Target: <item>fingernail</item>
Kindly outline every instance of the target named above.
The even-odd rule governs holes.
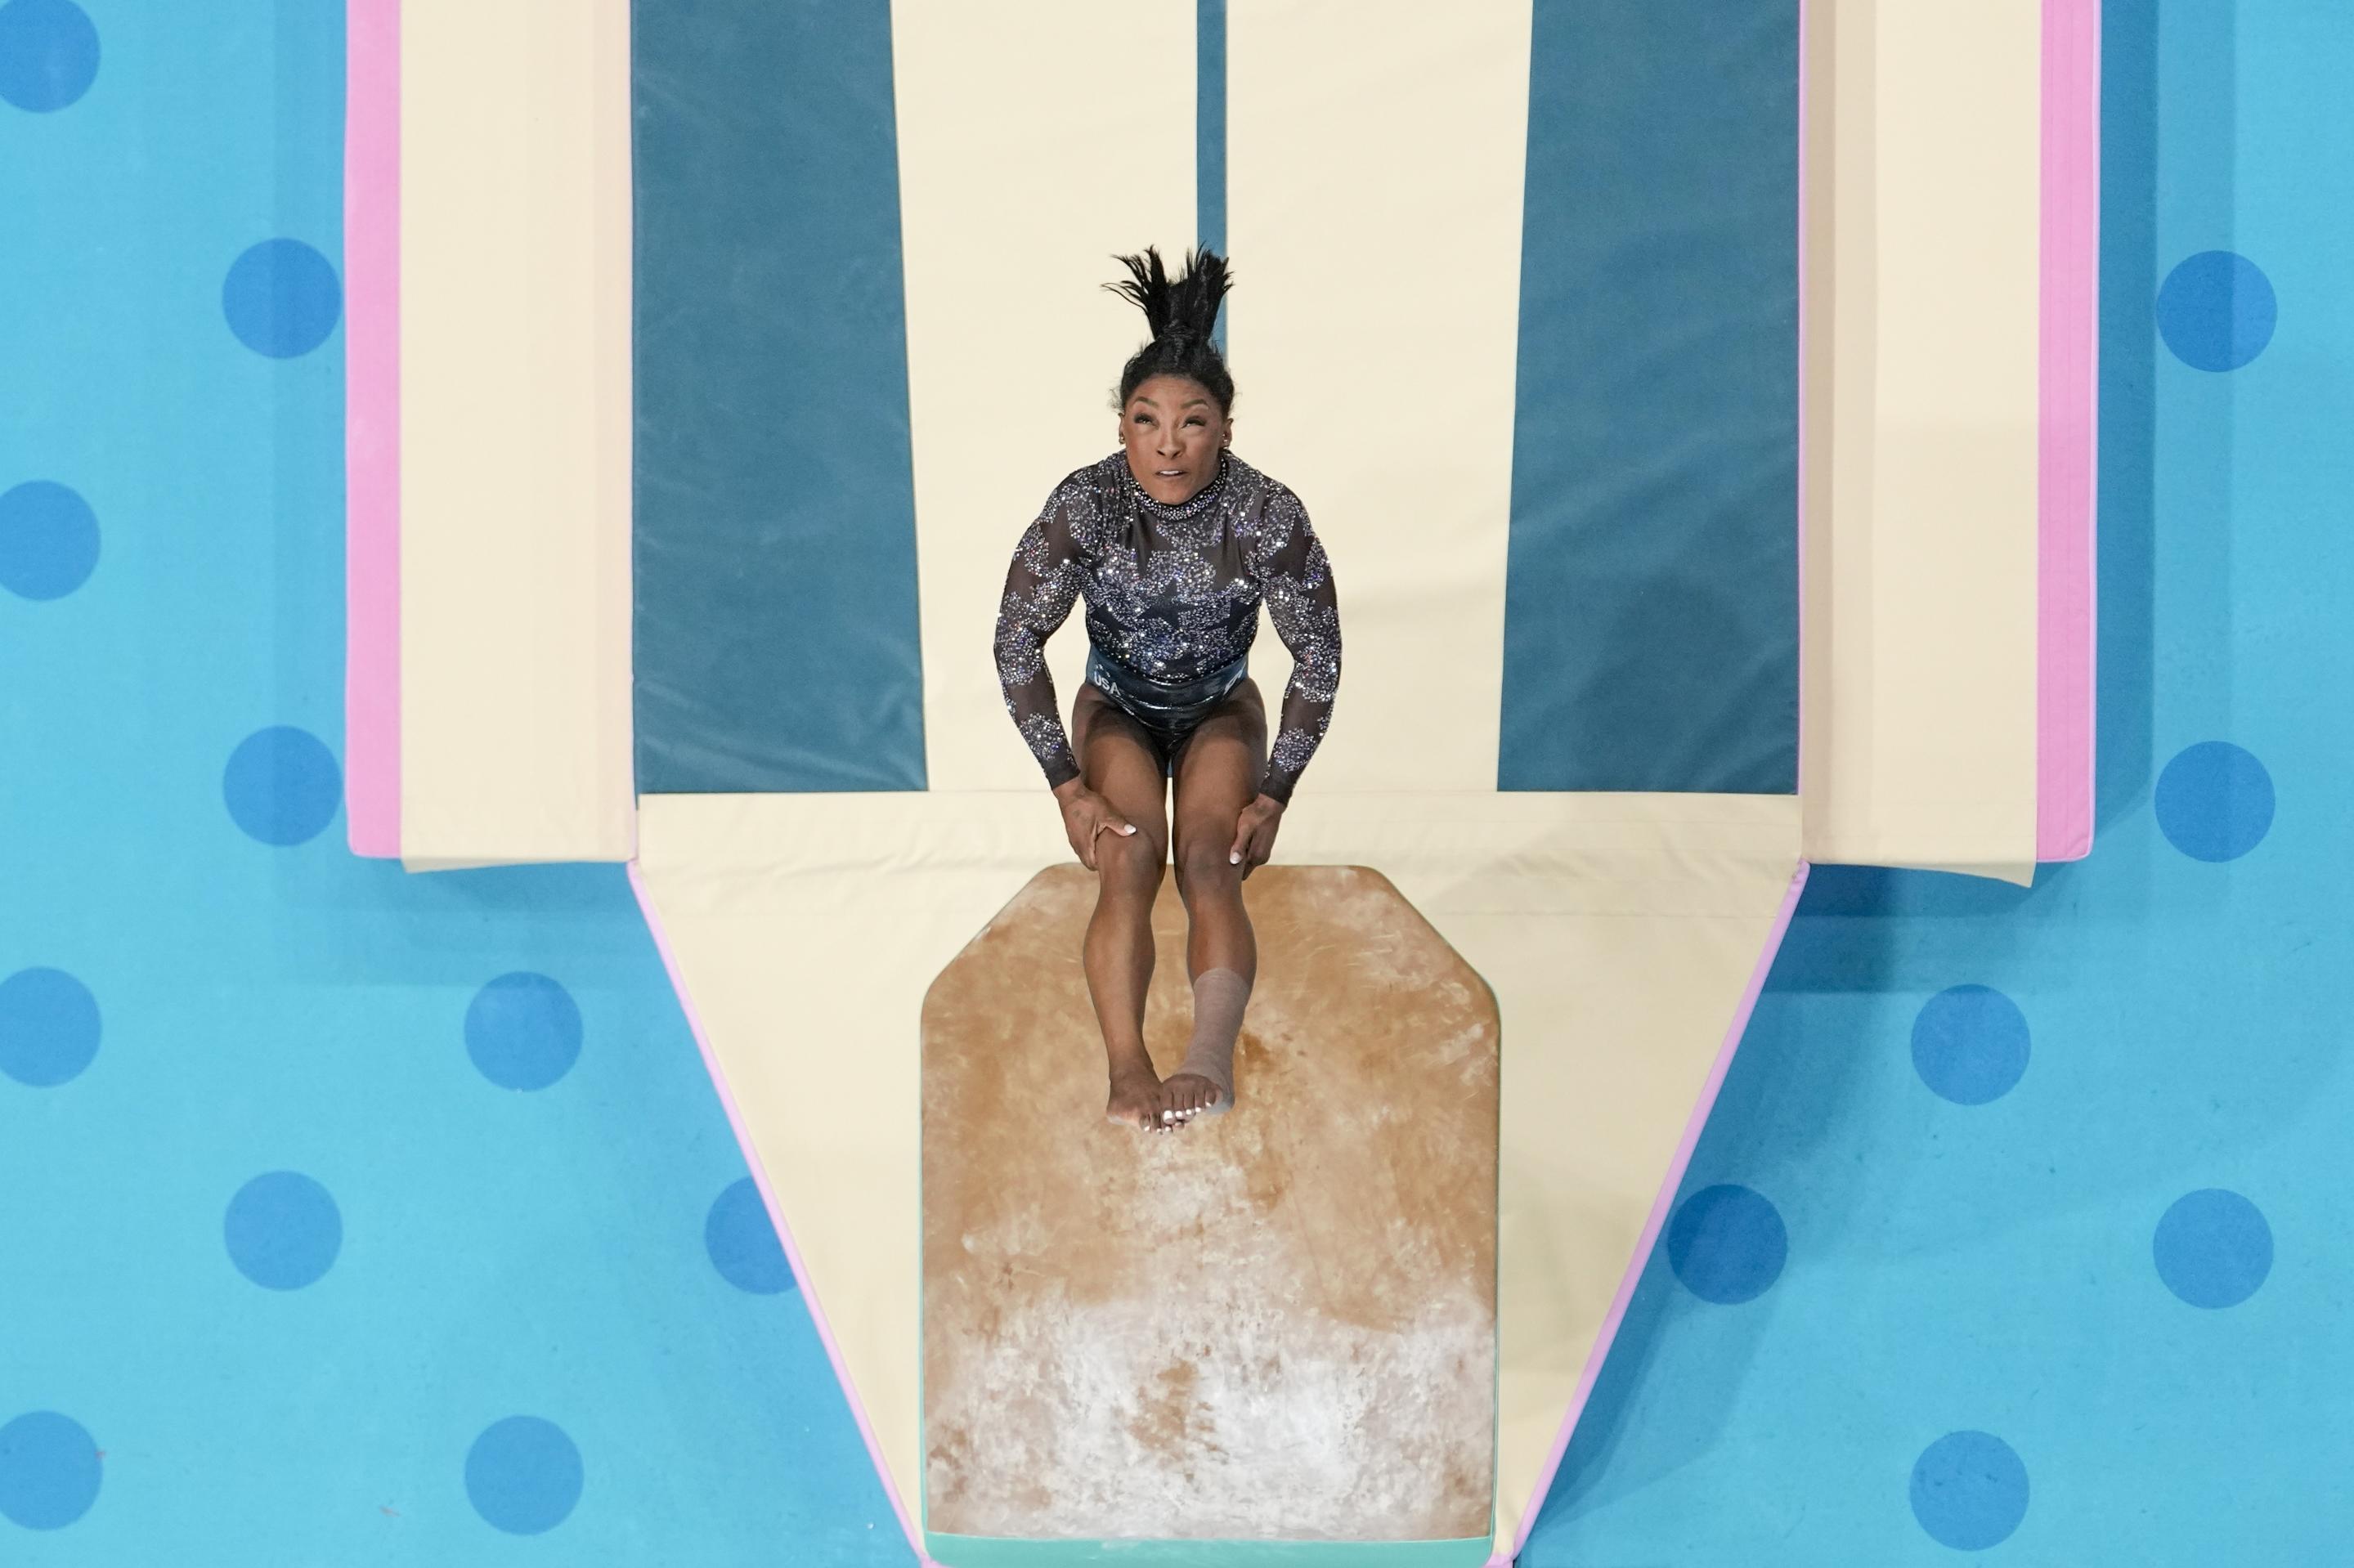
[[[1134,824],[1125,824],[1122,828],[1123,834],[1131,835],[1136,832]]]
[[[1238,852],[1230,851],[1230,864],[1239,864],[1241,857]]]

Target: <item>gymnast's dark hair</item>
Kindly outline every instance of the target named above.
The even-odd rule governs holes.
[[[1143,254],[1115,257],[1129,270],[1131,278],[1104,285],[1140,306],[1152,336],[1125,365],[1119,387],[1119,404],[1123,408],[1141,383],[1156,376],[1179,376],[1200,383],[1225,413],[1231,410],[1235,387],[1213,335],[1222,302],[1231,286],[1227,260],[1211,250],[1197,249],[1188,252],[1183,274],[1172,281],[1156,249],[1148,245]]]

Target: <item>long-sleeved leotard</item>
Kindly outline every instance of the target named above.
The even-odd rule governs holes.
[[[1120,451],[1066,477],[1017,544],[995,623],[995,658],[1006,706],[1052,787],[1078,774],[1042,651],[1082,595],[1088,638],[1105,658],[1143,679],[1175,686],[1196,681],[1242,658],[1256,638],[1261,602],[1295,662],[1282,703],[1263,792],[1286,802],[1328,726],[1340,676],[1341,630],[1329,562],[1295,493],[1227,452],[1212,484],[1173,507],[1150,499],[1135,481]]]

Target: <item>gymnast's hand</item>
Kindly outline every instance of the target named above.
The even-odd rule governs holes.
[[[1126,836],[1136,832],[1134,826],[1120,817],[1102,796],[1087,789],[1082,779],[1075,778],[1054,789],[1069,842],[1082,863],[1090,871],[1097,871],[1096,839],[1098,834],[1108,832]]]
[[[1230,851],[1230,863],[1241,868],[1241,878],[1246,880],[1252,870],[1267,862],[1271,854],[1285,803],[1262,793],[1240,812],[1235,842]]]

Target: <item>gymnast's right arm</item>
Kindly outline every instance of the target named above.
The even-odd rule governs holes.
[[[1078,592],[1079,568],[1070,524],[1070,509],[1059,490],[1018,541],[1003,588],[994,631],[994,656],[1005,707],[1053,789],[1078,778],[1080,770],[1059,716],[1053,679],[1043,654],[1045,642],[1067,618]]]
[[[1059,490],[1017,543],[1002,594],[994,633],[994,654],[1005,705],[1055,793],[1074,853],[1089,870],[1097,869],[1093,841],[1103,830],[1131,835],[1135,830],[1086,785],[1058,714],[1052,675],[1044,659],[1044,644],[1066,619],[1078,592],[1080,569],[1072,532],[1071,500]]]

